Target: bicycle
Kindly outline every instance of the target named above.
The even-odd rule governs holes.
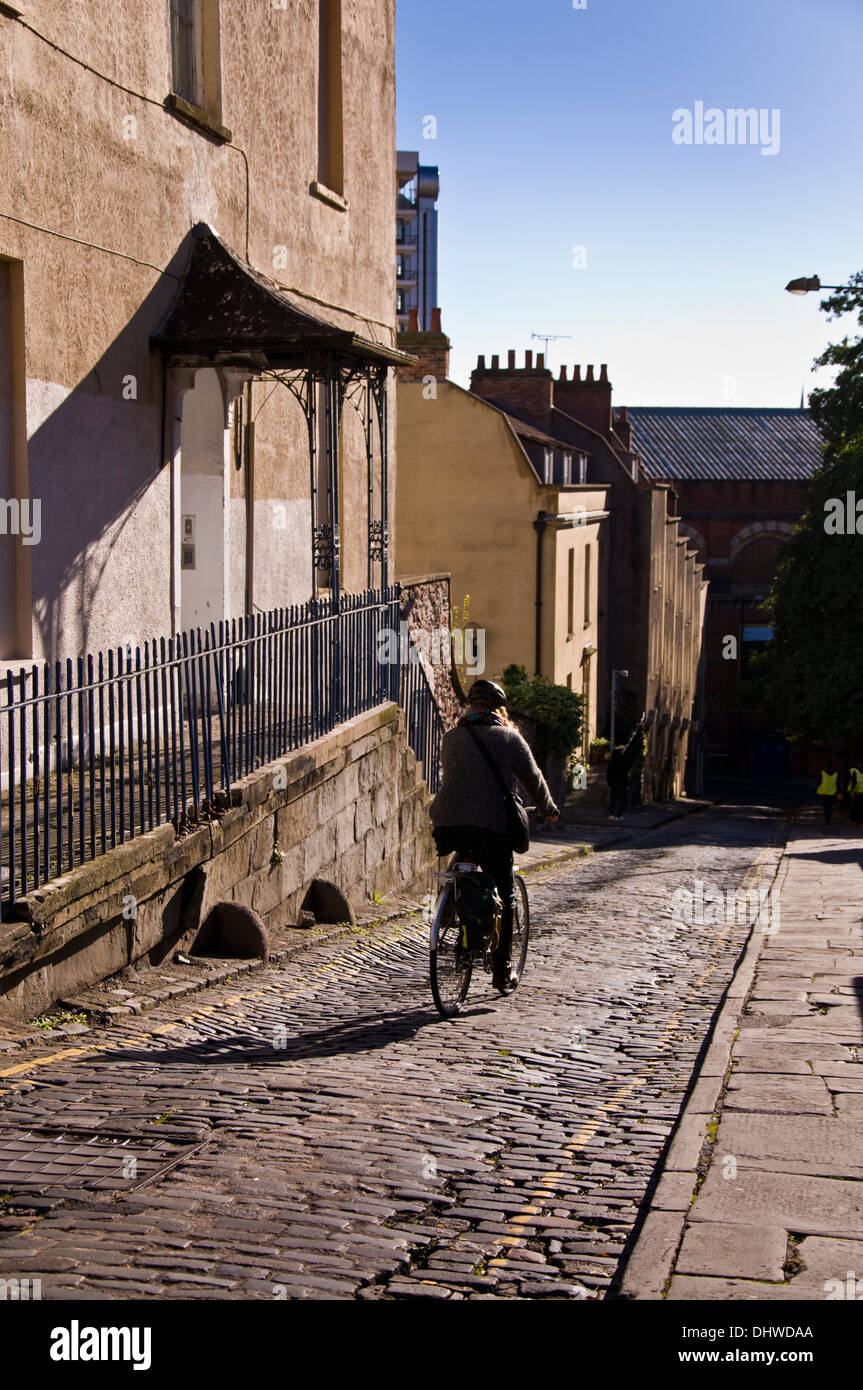
[[[441,886],[435,906],[429,935],[430,957],[430,983],[435,1004],[442,1018],[451,1018],[458,1014],[468,992],[474,968],[477,964],[488,973],[492,972],[494,955],[499,939],[499,919],[494,930],[476,950],[462,946],[462,934],[457,912],[457,879],[460,874],[479,871],[479,865],[472,860],[455,855],[444,873],[437,875]],[[529,910],[527,890],[520,869],[515,869],[516,903],[513,918],[512,953],[513,970],[511,988],[506,992],[512,994],[520,981],[525,967],[529,936]]]

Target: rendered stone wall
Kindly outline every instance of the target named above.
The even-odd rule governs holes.
[[[57,1000],[142,958],[162,959],[169,951],[190,949],[213,907],[224,901],[252,908],[269,932],[300,923],[303,904],[313,883],[323,881],[337,888],[355,913],[375,892],[382,897],[395,891],[420,895],[429,890],[437,863],[427,812],[429,797],[422,773],[407,742],[403,713],[394,705],[387,705],[349,722],[326,737],[275,764],[262,768],[234,789],[234,804],[219,818],[179,838],[168,825],[116,849],[20,900],[18,921],[0,924],[0,1018],[25,1019],[39,1014]]]

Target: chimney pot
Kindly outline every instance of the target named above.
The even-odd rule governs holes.
[[[560,382],[567,382],[567,369],[566,365],[562,365],[560,369],[559,378]]]
[[[580,384],[581,382],[581,369],[579,364],[575,364],[573,370],[573,382]]]
[[[438,306],[431,309],[431,326],[430,331],[438,333],[442,333],[441,318],[441,310]]]
[[[495,354],[496,355],[492,355],[491,362],[491,369],[495,371],[499,370],[500,362],[499,355]]]
[[[533,369],[533,354],[532,350],[525,350],[525,369]]]
[[[587,365],[586,382],[590,383],[594,382],[594,369],[593,365]]]
[[[545,370],[545,357],[544,353],[537,353],[537,368],[541,370]]]
[[[625,424],[628,420],[628,406],[621,406],[618,412],[619,417]]]
[[[600,370],[600,376],[599,380],[602,382],[607,382],[608,380],[607,364],[602,364]]]
[[[516,354],[514,350],[508,350],[508,370],[514,370],[516,366]]]
[[[484,355],[479,355],[477,362],[477,371],[486,371],[486,363]]]
[[[408,331],[414,333],[419,331],[419,313],[418,308],[414,307],[409,309],[408,318]]]

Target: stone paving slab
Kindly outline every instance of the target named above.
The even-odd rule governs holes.
[[[840,1298],[839,1282],[859,1267],[863,1274],[863,997],[858,991],[863,975],[861,892],[863,885],[863,835],[846,823],[826,830],[806,811],[789,839],[777,877],[782,927],[772,935],[752,933],[738,976],[751,982],[745,998],[730,990],[716,1027],[737,1027],[728,1047],[727,1082],[712,1117],[705,1121],[702,1082],[697,1083],[664,1167],[685,1187],[687,1162],[695,1196],[687,1210],[675,1214],[661,1209],[663,1178],[621,1280],[623,1296],[678,1300]],[[704,1145],[693,1161],[700,1134]]]
[[[700,1275],[734,1277],[779,1282],[783,1280],[788,1241],[786,1232],[783,1227],[748,1226],[718,1222],[699,1222],[688,1226],[675,1265],[677,1275]]]

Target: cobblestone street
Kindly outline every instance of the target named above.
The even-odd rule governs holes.
[[[714,888],[769,887],[780,852],[783,825],[776,813],[726,807],[695,814],[608,851],[528,876],[533,933],[524,982],[513,998],[500,999],[480,972],[458,1020],[439,1021],[428,990],[426,930],[418,915],[373,932],[365,930],[204,994],[116,1026],[82,1033],[73,1047],[39,1046],[0,1059],[0,1170],[7,1173],[9,1140],[46,1126],[71,1140],[101,1134],[127,1136],[125,1146],[103,1157],[101,1190],[61,1177],[34,1197],[0,1179],[0,1278],[41,1278],[43,1298],[603,1298],[610,1288],[717,1008],[750,929],[743,923],[689,927],[671,918],[671,894],[700,878]]]

